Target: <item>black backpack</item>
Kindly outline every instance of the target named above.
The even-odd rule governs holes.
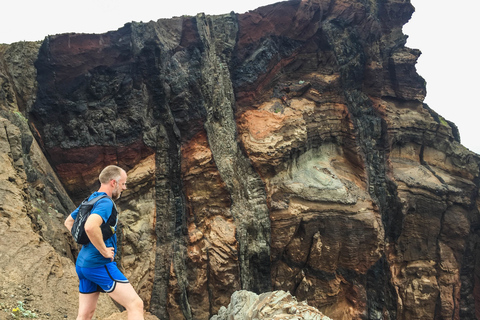
[[[90,200],[90,202],[87,197],[81,204],[79,208],[78,213],[71,230],[72,235],[76,243],[84,245],[90,243],[90,241],[84,229],[85,223],[89,215],[91,210],[96,202],[101,199],[105,197],[110,198],[106,195],[101,195],[97,197]],[[112,200],[113,204],[112,212],[106,223],[104,222],[102,223],[101,228],[103,236],[103,240],[109,239],[111,237],[115,234],[115,228],[117,221],[117,217],[118,213],[114,202]]]

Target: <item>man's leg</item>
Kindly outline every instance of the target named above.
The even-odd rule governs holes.
[[[108,293],[110,297],[127,309],[128,320],[143,320],[144,318],[143,302],[134,289],[130,283],[121,283],[117,282],[115,288],[113,292]]]
[[[92,319],[93,316],[96,308],[99,295],[99,292],[95,292],[93,293],[85,294],[79,293],[79,308],[78,313],[77,320],[88,320]]]

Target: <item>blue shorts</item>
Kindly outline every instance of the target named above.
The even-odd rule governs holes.
[[[85,294],[99,292],[104,292],[108,293],[112,292],[115,288],[117,282],[122,283],[128,283],[128,280],[118,268],[115,262],[111,262],[106,265],[100,267],[88,268],[84,268],[76,266],[76,271],[79,278],[79,292]]]

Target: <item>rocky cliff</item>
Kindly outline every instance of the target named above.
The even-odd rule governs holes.
[[[233,292],[244,289],[259,293],[283,289],[334,319],[471,319],[480,314],[479,260],[479,156],[461,146],[457,128],[423,103],[427,86],[414,67],[421,51],[405,47],[406,38],[401,29],[415,10],[408,0],[292,0],[264,7],[242,14],[186,16],[146,23],[131,23],[106,34],[68,34],[49,36],[39,43],[20,43],[0,46],[0,104],[2,164],[0,171],[0,269],[1,297],[10,303],[20,298],[49,319],[75,316],[77,296],[73,261],[78,250],[62,226],[63,220],[84,197],[97,188],[97,175],[106,164],[117,164],[129,171],[128,189],[118,202],[121,212],[121,251],[117,261],[145,302],[147,310],[161,319],[207,319],[229,304]],[[115,306],[105,298],[99,318],[115,312]]]

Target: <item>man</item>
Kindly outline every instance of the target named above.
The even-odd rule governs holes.
[[[114,260],[117,249],[117,239],[115,234],[110,239],[103,240],[101,228],[102,223],[107,221],[109,217],[116,208],[112,199],[118,199],[126,186],[127,174],[121,167],[111,165],[103,169],[99,176],[101,187],[89,197],[89,200],[102,195],[109,196],[96,201],[85,224],[85,231],[90,240],[89,244],[82,246],[76,262],[76,269],[79,280],[79,308],[77,320],[92,319],[97,303],[100,292],[106,292],[117,302],[126,308],[129,320],[144,320],[143,302],[127,279],[118,268]],[[65,225],[70,231],[78,213],[78,208],[66,218]]]

